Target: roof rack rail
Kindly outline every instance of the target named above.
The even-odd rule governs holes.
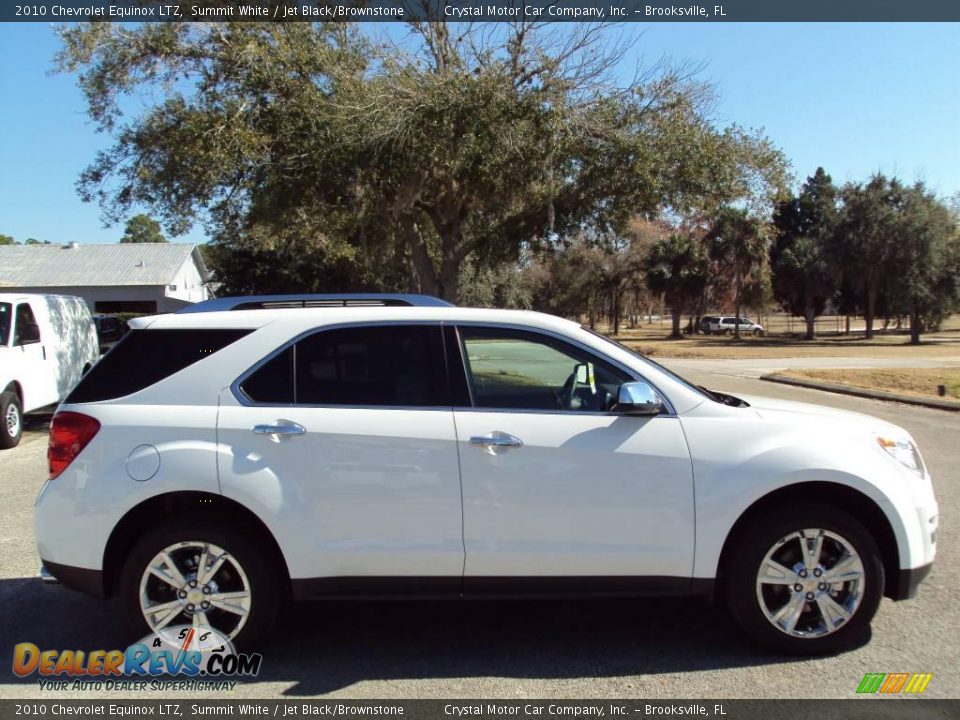
[[[301,294],[242,296],[218,298],[200,302],[176,311],[177,314],[260,309],[355,307],[452,307],[451,303],[431,296],[412,294],[367,293],[346,293],[342,294]]]

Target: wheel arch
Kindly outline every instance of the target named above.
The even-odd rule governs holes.
[[[285,558],[273,534],[258,516],[245,506],[231,499],[212,493],[196,491],[178,491],[154,496],[131,508],[115,526],[109,537],[104,550],[103,571],[103,590],[106,598],[114,595],[124,561],[130,548],[151,524],[151,519],[157,516],[168,517],[188,514],[192,516],[225,519],[235,522],[245,535],[253,535],[270,554],[273,566],[280,569],[282,584],[289,589],[290,577]]]
[[[808,481],[778,488],[759,498],[742,512],[727,535],[720,556],[717,569],[717,583],[722,584],[733,557],[733,552],[739,538],[753,518],[761,514],[768,508],[808,500],[830,504],[844,511],[864,525],[874,538],[880,548],[885,576],[884,596],[898,597],[901,571],[900,553],[895,532],[890,520],[880,506],[866,494],[852,487],[833,482],[821,481]]]
[[[16,380],[12,380],[4,387],[2,392],[7,392],[12,391],[16,394],[22,410],[24,402],[23,391],[21,384]]]

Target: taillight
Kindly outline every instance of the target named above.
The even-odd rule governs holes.
[[[93,418],[76,412],[61,412],[55,414],[51,420],[48,451],[49,478],[54,479],[63,472],[100,430],[100,422]]]

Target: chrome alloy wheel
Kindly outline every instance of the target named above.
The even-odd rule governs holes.
[[[236,558],[214,544],[201,541],[185,541],[169,546],[154,556],[143,572],[140,584],[140,607],[144,618],[152,631],[157,632],[172,624],[190,624],[196,627],[211,627],[231,640],[241,631],[249,617],[251,606],[251,594],[249,580]]]
[[[21,426],[21,418],[18,406],[14,402],[10,402],[7,407],[4,419],[4,423],[7,434],[11,438],[15,438],[19,435]]]
[[[863,596],[865,573],[862,561],[850,542],[836,533],[822,529],[805,529],[788,534],[776,542],[761,562],[756,579],[756,591],[758,602],[768,621],[781,632],[794,637],[805,638],[823,637],[843,627],[857,611]]]

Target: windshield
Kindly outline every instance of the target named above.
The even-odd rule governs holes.
[[[12,322],[12,306],[8,303],[0,303],[0,346],[4,346],[7,345]]]
[[[658,363],[648,357],[641,354],[619,342],[585,326],[580,327],[595,336],[625,351],[651,365],[677,382],[700,395],[718,403],[718,399],[709,391],[699,386],[695,385]]]

